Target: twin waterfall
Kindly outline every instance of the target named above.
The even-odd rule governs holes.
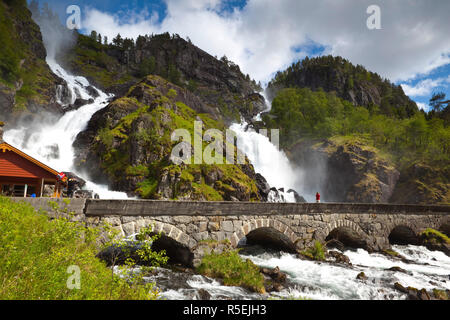
[[[47,62],[53,72],[66,81],[69,93],[63,96],[63,89],[61,85],[57,90],[57,99],[60,104],[66,107],[75,103],[77,98],[92,102],[75,110],[67,111],[62,117],[58,118],[50,114],[42,120],[12,129],[5,132],[5,140],[42,162],[59,171],[69,171],[81,176],[87,181],[85,188],[93,191],[99,195],[101,199],[124,199],[128,198],[126,194],[122,192],[109,191],[108,186],[93,183],[84,172],[78,172],[74,167],[74,152],[72,146],[79,132],[83,131],[93,114],[107,105],[112,96],[92,87],[86,78],[69,74],[54,60],[48,59]],[[244,147],[243,152],[248,156],[256,171],[264,176],[271,187],[284,188],[284,192],[280,191],[269,194],[269,201],[296,202],[293,193],[286,192],[296,187],[296,174],[285,154],[277,149],[268,138],[251,130],[246,130],[246,123],[232,125],[231,129],[236,132]],[[98,91],[95,96],[92,91]]]

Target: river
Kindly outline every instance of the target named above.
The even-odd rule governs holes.
[[[348,300],[383,300],[406,299],[407,295],[398,291],[394,287],[394,283],[398,282],[406,287],[410,286],[420,289],[424,288],[428,290],[436,289],[450,290],[450,257],[439,251],[430,251],[424,247],[410,245],[406,246],[394,245],[392,249],[413,263],[406,263],[378,253],[369,253],[363,249],[351,250],[346,250],[342,252],[349,257],[352,266],[327,262],[319,262],[298,259],[294,254],[268,251],[254,255],[241,255],[242,258],[252,260],[257,266],[273,268],[278,267],[287,274],[287,287],[281,291],[262,294],[253,293],[243,288],[224,286],[219,281],[197,274],[189,274],[172,271],[158,267],[156,275],[145,278],[149,281],[156,282],[156,286],[162,290],[160,297],[164,299],[174,300],[199,299],[199,289],[207,290],[212,299],[238,299],[242,300],[277,299]],[[395,266],[402,268],[407,273],[386,270]],[[368,280],[358,280],[357,276],[360,272],[364,272]]]

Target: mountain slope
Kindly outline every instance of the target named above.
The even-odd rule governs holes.
[[[285,88],[278,91],[272,102],[272,109],[262,117],[265,127],[280,129],[280,145],[293,163],[302,168],[305,173],[304,182],[307,187],[320,191],[325,201],[339,201],[417,203],[425,204],[435,203],[446,204],[450,203],[450,181],[448,177],[448,163],[450,163],[450,127],[443,120],[418,112],[411,117],[400,119],[396,116],[387,115],[378,109],[355,106],[350,102],[336,96],[336,92],[326,92],[319,88],[316,92],[304,86],[303,88]]]
[[[0,4],[0,42],[2,46],[0,53],[0,116],[7,120],[12,120],[18,116],[28,113],[38,113],[42,111],[61,112],[61,108],[56,100],[56,87],[65,83],[50,70],[45,60],[46,53],[39,27],[31,18],[31,13],[26,6],[26,1],[8,1],[2,0]]]
[[[177,85],[187,89],[196,95],[218,115],[226,122],[240,121],[240,116],[250,119],[265,108],[264,98],[255,91],[260,89],[248,76],[244,76],[238,66],[224,58],[219,60],[185,40],[176,35],[164,34],[138,37],[136,43],[131,39],[114,38],[112,43],[106,44],[100,40],[101,36],[93,32],[90,37],[79,34],[77,44],[70,53],[61,58],[64,65],[75,74],[83,75],[99,87],[120,96],[126,93],[129,87],[144,77],[150,74],[158,75]]]
[[[418,111],[417,105],[408,97],[404,93],[401,87],[393,84],[389,80],[384,80],[376,73],[370,72],[360,65],[355,66],[342,57],[324,56],[313,58],[306,58],[293,64],[283,72],[278,72],[273,80],[269,83],[268,87],[271,98],[275,96],[279,90],[283,88],[294,87],[302,88],[307,87],[314,91],[320,88],[327,92],[336,92],[337,96],[351,102],[354,106],[363,106],[371,110],[380,110],[382,114],[403,118],[410,117]]]

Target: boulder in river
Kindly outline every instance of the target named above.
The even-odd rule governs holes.
[[[198,299],[201,300],[211,300],[211,294],[206,290],[202,288],[198,290],[197,295]]]
[[[368,278],[365,274],[364,272],[360,272],[356,277],[356,279],[361,280],[367,280]]]
[[[340,252],[332,250],[331,250],[327,252],[327,255],[333,259],[334,259],[334,262],[339,263],[341,263],[351,265],[351,263],[349,257]]]

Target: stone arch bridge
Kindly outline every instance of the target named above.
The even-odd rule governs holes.
[[[51,216],[53,208],[48,201],[57,201],[62,211],[74,212],[73,219],[83,221],[90,226],[97,226],[105,222],[109,224],[124,236],[129,236],[138,232],[143,227],[153,226],[155,232],[162,232],[162,238],[174,248],[185,250],[187,259],[193,259],[202,240],[214,240],[221,241],[227,239],[235,248],[242,239],[261,245],[275,245],[290,251],[307,247],[313,244],[315,240],[324,241],[333,236],[349,244],[357,242],[367,249],[376,251],[389,248],[391,242],[407,242],[424,229],[431,228],[450,234],[450,206],[421,205],[371,204],[337,203],[267,203],[245,202],[206,202],[139,200],[107,200],[71,199],[70,203],[65,199],[23,198],[15,198],[16,201],[24,200],[29,202],[37,209],[46,210]],[[173,255],[180,255],[180,250],[175,250]]]

